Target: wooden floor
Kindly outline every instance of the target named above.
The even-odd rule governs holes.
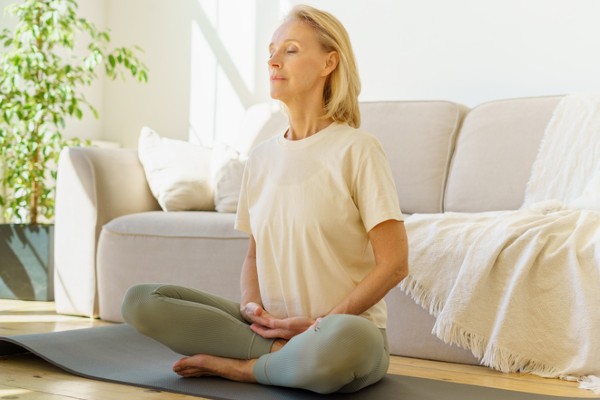
[[[199,399],[196,397],[155,391],[126,385],[114,384],[81,378],[65,372],[34,356],[29,355],[0,359],[0,399],[36,400],[41,399],[47,400],[70,399],[100,400],[123,399],[133,400],[140,399],[158,399],[162,400],[181,399]],[[520,374],[504,374],[482,367],[446,363],[399,357],[393,357],[389,373],[485,386],[531,393],[570,397],[600,398],[592,393],[577,388],[577,383]],[[54,304],[49,302],[28,302],[9,300],[0,300],[0,335],[4,336],[11,335],[57,331],[105,325],[106,322],[86,318],[58,315],[54,311]]]

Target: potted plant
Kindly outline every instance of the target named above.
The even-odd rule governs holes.
[[[13,31],[5,29],[0,33],[0,96],[0,206],[5,224],[0,224],[0,297],[52,300],[52,229],[57,159],[64,146],[86,144],[81,140],[63,138],[63,131],[69,118],[81,119],[86,108],[98,119],[98,112],[85,98],[81,88],[89,85],[97,78],[97,68],[103,66],[107,77],[114,79],[127,73],[140,82],[147,82],[147,69],[137,56],[138,47],[122,47],[109,49],[110,36],[108,31],[99,30],[92,22],[77,15],[78,6],[75,0],[22,0],[9,5],[6,11],[18,20]],[[74,46],[82,41],[88,44],[84,54]]]

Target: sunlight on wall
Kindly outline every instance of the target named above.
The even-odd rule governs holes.
[[[190,83],[190,106],[189,115],[190,123],[189,138],[190,142],[198,144],[209,145],[212,143],[215,124],[215,102],[217,90],[216,82],[217,70],[217,63],[215,55],[211,52],[210,47],[201,32],[197,21],[192,20],[190,59],[191,64]]]
[[[254,91],[256,62],[255,57],[256,35],[240,33],[256,32],[256,14],[257,2],[242,0],[223,2],[216,0],[197,0],[195,18],[192,19],[191,39],[190,118],[189,141],[210,146],[216,141],[233,144],[238,133],[240,123],[246,109],[257,101]]]
[[[243,117],[245,110],[255,102],[252,90],[254,86],[254,71],[256,63],[254,50],[256,45],[256,33],[253,35],[241,34],[241,32],[256,32],[256,3],[245,0],[219,3],[221,17],[218,28],[220,36],[233,64],[231,69],[227,70],[225,65],[218,70],[217,87],[217,99],[216,104],[217,108],[216,119],[219,123],[215,128],[215,136],[218,140],[228,144],[233,145],[240,129],[240,122]]]
[[[240,0],[234,1],[219,1],[219,16],[218,29],[219,35],[235,66],[239,66],[238,72],[247,89],[252,88],[254,84],[254,71],[255,67],[254,50],[256,44],[255,35],[246,33],[257,32],[256,21],[256,14],[258,5],[256,1]]]

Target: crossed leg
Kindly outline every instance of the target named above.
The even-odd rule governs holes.
[[[133,326],[139,332],[160,342],[179,354],[190,356],[200,354],[239,359],[253,359],[270,352],[274,339],[266,339],[253,332],[241,315],[238,303],[204,292],[175,285],[143,284],[129,288],[122,306],[122,314],[126,322]]]
[[[318,328],[310,329],[286,342],[263,338],[252,331],[240,314],[239,304],[207,293],[172,285],[138,285],[129,290],[123,303],[122,312],[125,320],[141,333],[151,337],[179,353],[187,356],[176,362],[173,367],[175,372],[186,377],[215,375],[232,380],[307,389],[318,393],[353,392],[378,381],[386,374],[389,361],[385,331],[378,329],[369,321],[361,317],[349,315],[330,315],[321,320]]]

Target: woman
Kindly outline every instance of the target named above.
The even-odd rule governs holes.
[[[123,318],[139,331],[188,356],[174,363],[173,370],[183,377],[215,375],[233,380],[308,389],[319,393],[352,392],[379,381],[387,371],[389,359],[385,329],[387,315],[383,297],[407,275],[407,240],[389,164],[378,141],[372,136],[358,129],[360,122],[358,99],[360,84],[348,35],[338,20],[328,13],[306,6],[295,7],[274,34],[269,49],[270,95],[284,104],[289,118],[289,130],[258,146],[251,154],[245,170],[235,227],[251,235],[241,274],[242,305],[205,293],[171,285],[139,285],[130,289],[123,304]]]

